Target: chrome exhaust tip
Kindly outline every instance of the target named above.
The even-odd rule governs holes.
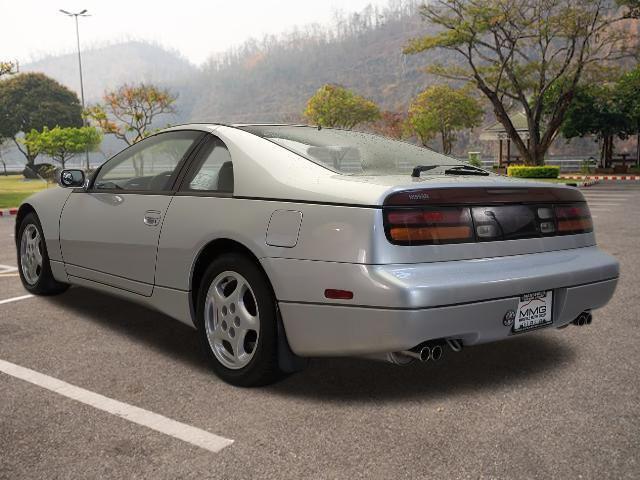
[[[573,324],[578,326],[582,326],[590,324],[592,320],[592,316],[590,312],[585,311],[585,312],[580,313],[577,318],[573,320]]]
[[[443,354],[443,350],[441,346],[440,345],[436,345],[431,348],[431,358],[433,361],[437,361],[441,359]]]
[[[401,354],[408,357],[419,360],[419,361],[424,362],[428,361],[432,357],[432,353],[431,349],[427,346],[425,346],[416,351],[411,350],[407,350],[399,352]]]

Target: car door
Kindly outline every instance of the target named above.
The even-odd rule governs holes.
[[[60,224],[60,242],[67,275],[116,287],[150,297],[153,290],[158,242],[164,216],[173,197],[173,187],[180,171],[190,154],[205,134],[201,132],[186,130],[178,130],[158,134],[141,141],[112,158],[101,167],[86,190],[78,189],[71,194],[62,212]]]

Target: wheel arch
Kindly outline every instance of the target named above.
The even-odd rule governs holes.
[[[196,325],[196,306],[198,291],[208,265],[217,257],[226,253],[241,253],[250,258],[265,276],[268,287],[273,295],[277,306],[277,300],[271,279],[257,256],[246,246],[239,241],[228,238],[217,238],[207,243],[199,252],[194,261],[190,277],[190,295],[189,300],[191,315]],[[279,307],[277,311],[278,359],[280,368],[285,372],[290,373],[302,370],[307,364],[307,360],[295,355],[290,348],[283,323],[280,317]]]
[[[17,213],[14,228],[14,239],[16,243],[16,247],[18,244],[19,238],[19,231],[20,225],[25,216],[30,213],[34,213],[37,217],[37,213],[34,207],[29,203],[24,203],[20,205]]]
[[[262,272],[267,280],[269,287],[275,298],[275,293],[269,276],[256,255],[246,246],[239,241],[228,238],[218,238],[212,240],[203,246],[195,258],[191,272],[189,284],[191,309],[195,314],[195,307],[199,288],[205,272],[208,266],[214,259],[223,254],[228,253],[240,253],[245,255],[251,259]]]

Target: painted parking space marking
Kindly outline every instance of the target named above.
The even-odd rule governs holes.
[[[232,444],[233,440],[216,435],[209,432],[171,419],[147,410],[109,398],[97,393],[81,388],[47,375],[0,359],[0,371],[8,375],[25,381],[97,409],[121,418],[215,453]]]
[[[2,300],[0,300],[0,305],[9,303],[28,299],[34,297],[33,295],[29,294],[25,295]]]
[[[18,271],[17,267],[6,265],[0,264],[0,274],[3,274],[14,273]]]

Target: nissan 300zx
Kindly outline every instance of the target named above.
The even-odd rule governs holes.
[[[82,170],[64,170],[60,177],[61,187],[34,194],[21,205],[16,219],[16,240],[20,277],[27,291],[41,295],[59,294],[72,285],[92,288],[145,304],[196,328],[215,372],[226,381],[240,386],[264,385],[303,367],[308,356],[364,356],[382,358],[397,364],[438,359],[447,350],[511,338],[538,329],[590,324],[592,311],[605,305],[614,293],[619,273],[617,261],[597,248],[588,206],[577,188],[506,178],[418,146],[365,133],[294,125],[250,125],[190,124],[161,131],[120,152],[87,177]]]

